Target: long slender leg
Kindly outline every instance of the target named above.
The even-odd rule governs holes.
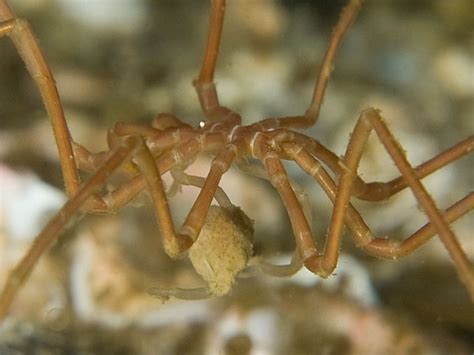
[[[25,21],[16,18],[13,12],[4,1],[0,0],[0,20],[6,20],[0,24],[0,37],[7,35],[11,38],[24,62],[31,76],[35,80],[50,118],[57,145],[67,192],[71,198],[79,187],[80,182],[76,166],[76,153],[78,152],[79,160],[86,170],[95,170],[111,153],[100,154],[96,157],[92,157],[84,148],[78,145],[73,150],[69,131],[67,126],[58,92],[52,75],[36,40],[29,26]],[[164,146],[171,146],[182,139],[186,135],[184,131],[179,133],[163,135],[162,139],[156,139],[151,146],[153,151],[158,144],[162,150]],[[114,209],[111,202],[105,203],[97,196],[87,209],[92,212],[105,213]],[[178,127],[178,118],[174,119],[168,115],[164,114],[154,119],[154,125],[158,128]],[[132,194],[123,189],[119,195],[122,199],[118,199],[116,205],[120,206],[131,198]],[[143,188],[144,184],[135,182],[134,186]],[[147,131],[151,132],[153,128]]]
[[[222,176],[229,168],[236,155],[235,147],[229,144],[229,148],[218,154],[212,163],[209,173],[200,192],[187,217],[181,229],[181,232],[189,236],[195,241],[198,237],[204,223],[213,198],[217,189]]]
[[[352,191],[352,195],[360,199],[370,201],[378,201],[385,200],[397,193],[408,187],[407,183],[402,175],[386,182],[380,182],[376,181],[367,183],[363,181],[360,177],[356,175]],[[474,150],[474,135],[471,135],[425,162],[414,168],[414,171],[418,179],[422,179],[427,176],[463,157],[470,153]],[[306,137],[303,139],[309,143],[304,147],[314,155],[326,163],[338,176],[343,170],[340,158],[319,143]],[[299,136],[296,138],[303,138]]]
[[[194,159],[203,149],[202,139],[193,132],[189,138],[185,132],[178,134],[169,134],[154,142],[147,142],[152,154],[165,150],[164,154],[157,154],[160,156],[154,161],[162,175],[177,165],[182,165],[187,161]],[[146,187],[144,177],[140,173],[119,187],[103,196],[93,196],[92,200],[85,205],[84,209],[88,212],[96,214],[113,214],[128,203],[141,191]],[[109,153],[102,153],[96,156],[90,153],[84,148],[78,146],[76,152],[81,152],[84,165],[91,167],[93,172],[97,168],[97,164],[101,163],[103,159],[106,159]],[[211,139],[205,141],[212,146],[215,142]],[[184,142],[176,147],[182,137]],[[178,127],[176,132],[180,132]]]
[[[413,169],[417,178],[421,179],[433,173],[443,167],[468,154],[474,150],[474,135],[466,138],[455,145],[444,151]],[[387,182],[383,182],[359,183],[353,194],[357,198],[369,201],[376,201],[385,200],[409,186],[402,175]]]
[[[302,187],[302,186],[294,181],[290,181],[291,184],[299,202],[300,202],[309,225],[312,226],[312,209],[310,200],[308,195]],[[261,165],[251,164],[247,162],[241,162],[237,164],[239,169],[249,174],[265,180],[270,180],[265,170]]]
[[[266,274],[271,276],[282,277],[288,277],[293,275],[299,271],[303,266],[303,264],[297,249],[296,248],[292,255],[290,262],[287,264],[274,264],[262,259],[258,257],[251,263],[254,265],[260,270]],[[290,183],[295,193],[295,195],[301,206],[309,226],[312,226],[312,217],[311,204],[308,196],[302,187],[293,181],[290,182]],[[260,165],[245,163],[238,164],[239,169],[249,174],[257,177],[261,179],[269,180],[269,177],[264,168]]]
[[[373,128],[377,134],[380,140],[407,182],[413,193],[436,230],[440,238],[451,257],[461,280],[465,285],[474,303],[474,270],[460,244],[433,200],[420,181],[417,177],[405,156],[397,141],[390,132],[376,110],[370,109],[363,113],[362,119],[365,125],[370,124],[369,130]],[[353,146],[366,144],[364,142],[357,142],[356,132],[354,131],[355,140]],[[359,133],[362,138],[364,133]],[[367,130],[365,127],[360,130]]]
[[[279,193],[289,216],[298,252],[305,266],[307,261],[315,256],[319,255],[316,243],[312,236],[312,232],[300,203],[289,181],[288,175],[277,153],[263,140],[260,140],[255,143],[259,148],[256,152],[257,156],[262,162],[267,172],[270,181]],[[319,273],[314,267],[314,272]]]
[[[149,186],[149,190],[153,200],[155,211],[164,239],[165,250],[172,257],[177,257],[189,248],[197,238],[203,225],[213,198],[221,177],[229,167],[235,155],[233,149],[226,150],[219,154],[212,163],[210,171],[199,194],[178,234],[176,234],[174,226],[167,201],[165,192],[159,171],[153,158],[147,147],[143,143],[142,147],[134,160]]]
[[[127,140],[123,145],[119,146],[109,158],[97,171],[58,212],[35,239],[32,245],[26,254],[9,274],[0,296],[0,320],[4,318],[7,313],[9,307],[18,291],[29,276],[39,259],[44,253],[48,249],[53,245],[64,231],[67,226],[84,205],[96,189],[104,184],[109,175],[121,165],[124,161],[128,159],[133,152],[135,144],[133,141]]]
[[[289,125],[291,126],[296,125],[305,127],[312,126],[318,119],[325,92],[332,70],[334,59],[337,51],[348,29],[358,14],[362,4],[362,0],[351,0],[341,13],[340,18],[332,34],[321,68],[317,82],[316,82],[311,102],[309,107],[305,114],[304,119],[283,121],[283,126]]]
[[[134,160],[147,182],[153,201],[157,218],[164,238],[164,245],[168,255],[172,257],[176,257],[188,250],[197,239],[205,222],[211,203],[222,175],[227,171],[235,156],[234,148],[231,146],[226,150],[222,151],[214,160],[211,166],[210,171],[202,186],[201,190],[178,234],[176,234],[173,222],[171,216],[159,170],[157,168],[154,160],[149,150],[143,142]],[[152,288],[148,292],[164,301],[171,296],[183,299],[197,299],[208,298],[212,293],[209,287],[193,289],[174,289],[170,290],[159,288]]]
[[[157,131],[156,129],[139,125],[118,123],[114,127],[108,134],[109,144],[113,146],[115,140],[120,141],[120,136],[131,135],[138,135],[146,137],[148,145],[153,155],[157,156],[161,155],[180,144],[180,146],[196,137],[196,133],[186,127],[170,128],[166,128],[165,131]],[[107,158],[110,154],[110,150],[96,153],[91,153],[87,148],[75,142],[73,144],[74,152],[79,169],[88,172],[94,172]]]
[[[88,206],[86,211],[97,214],[113,214],[132,200],[147,186],[144,177],[140,174],[139,174],[116,189],[110,192],[106,196],[101,196],[100,200]],[[193,159],[201,150],[200,144],[196,140],[192,140],[180,146],[174,150],[162,156],[155,162],[161,174],[163,174],[170,170],[175,164],[183,164],[183,161],[187,159]]]
[[[175,229],[160,173],[150,151],[142,140],[136,156],[133,160],[142,174],[148,186],[153,202],[157,221],[158,220],[160,229],[163,236],[163,241],[165,250],[170,257],[176,258],[189,248],[193,244],[193,239],[186,235],[176,234]]]
[[[211,0],[211,6],[209,18],[209,25],[207,43],[203,63],[197,79],[193,81],[199,99],[202,110],[207,119],[209,124],[220,122],[225,122],[234,125],[238,125],[242,122],[240,115],[220,105],[216,88],[214,82],[214,76],[220,45],[225,12],[226,0]]]
[[[253,151],[264,165],[271,183],[278,191],[283,201],[290,219],[298,251],[305,266],[311,271],[323,277],[327,277],[334,269],[337,262],[338,254],[338,249],[332,250],[334,244],[338,245],[339,240],[334,238],[326,240],[326,248],[323,254],[319,253],[309,225],[302,208],[291,186],[288,176],[277,152],[269,148],[275,143],[256,138],[254,144],[258,148]],[[341,213],[340,208],[336,211],[336,215],[341,218],[338,228],[337,232],[342,233],[343,219],[345,215],[345,209]],[[334,265],[326,263],[328,258]],[[340,238],[340,234],[336,234],[336,237]],[[350,195],[350,186],[348,192]]]
[[[417,231],[407,238],[400,242],[391,239],[375,237],[353,205],[349,202],[345,215],[344,222],[357,246],[370,254],[381,258],[394,259],[408,255],[432,238],[437,232],[429,222]],[[295,161],[305,172],[316,180],[328,196],[332,202],[336,201],[337,185],[325,169],[311,154],[301,147],[286,142],[283,147],[291,159]],[[444,215],[448,223],[452,223],[474,209],[474,192],[473,191],[447,209]]]
[[[172,297],[183,300],[200,300],[209,298],[213,295],[209,287],[189,288],[182,288],[166,289],[159,287],[152,287],[147,290],[150,295],[159,299],[164,303]]]
[[[198,94],[202,109],[206,116],[211,111],[217,107],[219,107],[219,102],[217,93],[214,82],[214,74],[218,56],[222,33],[225,9],[225,0],[211,0],[211,6],[209,18],[209,23],[208,36],[204,59],[198,78],[194,81],[194,85]],[[210,116],[208,120],[212,120]]]
[[[344,159],[346,167],[340,177],[339,184],[327,237],[327,248],[324,256],[321,261],[314,260],[323,265],[324,269],[330,270],[334,268],[336,263],[343,225],[344,214],[350,199],[352,185],[365,144],[372,129],[376,132],[378,137],[398,168],[431,222],[452,259],[461,280],[465,285],[474,302],[474,271],[466,255],[442,214],[438,209],[435,203],[418,178],[406,158],[399,144],[383,122],[377,111],[373,109],[366,109],[360,115],[350,139]]]
[[[192,127],[189,125],[180,121],[176,116],[166,113],[160,113],[151,121],[151,127],[148,125],[138,123],[116,122],[111,130],[112,136],[116,136],[137,135],[145,137],[151,140],[159,140],[166,136],[180,135],[180,133],[192,131]]]
[[[309,107],[303,116],[296,116],[277,118],[271,118],[260,122],[260,125],[270,128],[303,128],[313,126],[318,119],[321,107],[329,79],[332,72],[335,55],[348,29],[358,14],[362,5],[363,0],[350,0],[348,4],[342,11],[337,24],[332,33],[319,74],[318,78],[315,84],[313,95]]]
[[[375,181],[366,183],[361,177],[356,176],[353,184],[352,195],[360,199],[370,201],[378,201],[385,200],[397,193],[408,187],[408,186],[402,175],[386,182]],[[414,168],[417,178],[421,179],[467,155],[474,150],[474,136],[471,135],[425,162]],[[295,132],[291,132],[291,139],[286,141],[302,146],[315,157],[324,162],[336,175],[340,175],[343,169],[343,165],[340,158],[335,154],[317,141],[311,138]],[[274,130],[273,134],[278,135],[281,130]]]
[[[65,118],[60,98],[55,83],[54,79],[30,27],[27,22],[16,17],[5,1],[0,0],[0,21],[5,21],[0,23],[0,38],[6,35],[10,37],[24,62],[29,73],[35,82],[39,90],[50,119],[58,151],[67,193],[69,197],[74,196],[80,185],[80,181],[78,173],[71,143],[71,138]]]
[[[437,232],[440,238],[451,257],[461,280],[465,285],[474,303],[474,270],[460,244],[433,200],[415,174],[404,154],[397,141],[390,132],[376,110],[370,109],[362,113],[361,119],[364,123],[361,127],[361,132],[368,130],[374,129],[385,148],[392,158],[395,164],[402,174],[407,183]],[[358,137],[363,137],[364,133],[357,133],[354,129],[354,146],[363,145],[366,143]],[[367,127],[368,123],[371,126]]]
[[[432,223],[428,223],[410,236],[402,241],[393,240],[386,237],[382,238],[375,237],[353,206],[349,202],[345,215],[345,224],[354,240],[356,245],[371,255],[387,259],[396,259],[410,254],[433,237],[437,232]],[[287,144],[284,148],[293,159],[310,175],[314,177],[323,188],[333,203],[336,197],[337,186],[329,175],[325,170],[309,153],[293,144]],[[474,192],[471,192],[463,198],[447,209],[444,213],[444,217],[448,223],[452,223],[474,209]]]
[[[192,159],[202,150],[201,143],[198,137],[193,137],[196,139],[190,139],[173,150],[169,151],[162,155],[155,161],[150,149],[145,142],[143,137],[140,136],[137,156],[133,160],[140,173],[122,186],[104,196],[93,196],[97,198],[85,206],[86,211],[98,214],[108,213],[114,213],[133,199],[148,184],[152,198],[154,203],[155,211],[164,239],[165,250],[170,257],[176,257],[180,255],[192,245],[192,241],[187,235],[176,235],[170,213],[165,192],[160,176],[175,166],[183,166],[187,160]],[[109,135],[115,144],[120,143],[125,137],[120,137],[118,133],[112,130]],[[130,126],[134,129],[138,128],[141,134],[141,128],[137,126]]]
[[[193,186],[203,189],[206,179],[202,177],[187,174],[182,170],[172,169],[171,174],[176,182],[181,185]],[[219,185],[214,193],[214,197],[221,207],[227,207],[233,206],[229,198],[223,189]]]
[[[257,260],[255,264],[259,270],[268,275],[276,277],[289,277],[295,274],[303,267],[303,263],[301,260],[298,250],[295,250],[292,255],[290,262],[288,264],[278,265],[268,262],[264,260]]]

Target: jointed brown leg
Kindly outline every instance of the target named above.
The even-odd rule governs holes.
[[[256,154],[262,162],[267,172],[270,181],[280,194],[290,219],[297,249],[303,262],[314,255],[318,255],[318,250],[309,225],[305,215],[296,195],[291,186],[288,175],[278,155],[268,144],[263,138],[256,142],[258,148]]]
[[[353,133],[343,161],[343,167],[338,187],[317,160],[306,151],[304,141],[281,144],[287,156],[294,160],[310,175],[316,178],[334,203],[334,208],[323,254],[318,253],[316,245],[311,236],[311,231],[289,181],[287,174],[277,153],[271,149],[267,138],[255,143],[257,154],[264,164],[271,182],[278,190],[287,209],[300,255],[307,268],[323,277],[327,276],[334,270],[338,258],[343,225],[347,225],[357,244],[371,254],[386,258],[396,258],[410,253],[436,233],[444,233],[445,245],[454,261],[459,275],[471,295],[474,284],[469,262],[453,233],[449,229],[448,224],[457,219],[474,208],[474,193],[470,194],[448,209],[444,217],[437,209],[432,200],[418,179],[414,170],[410,167],[398,145],[381,120],[375,110],[370,109],[363,112]],[[407,183],[414,192],[416,197],[425,209],[431,222],[426,225],[403,242],[374,237],[359,214],[350,203],[351,190],[365,142],[372,128],[373,124],[381,140],[388,139],[389,152],[404,177],[410,174]],[[382,124],[382,129],[377,125],[377,121]]]
[[[175,116],[168,113],[160,113],[151,121],[151,126],[138,123],[116,122],[113,127],[109,130],[107,136],[109,148],[112,149],[116,141],[120,142],[123,136],[141,136],[149,140],[149,146],[152,152],[156,150],[159,155],[174,147],[179,143],[183,143],[193,138],[195,134],[190,126],[184,123]],[[78,168],[85,171],[93,172],[100,166],[110,153],[109,151],[96,153],[92,153],[80,144],[73,142],[73,147],[77,162]]]
[[[111,214],[115,213],[133,199],[141,191],[145,189],[146,185],[144,177],[140,174],[139,174],[119,187],[115,190],[108,193],[104,196],[101,195],[99,203],[88,205],[86,211],[97,214]],[[194,159],[196,155],[203,151],[203,149],[200,143],[197,139],[190,139],[183,144],[155,159],[155,164],[162,175],[171,169],[176,165],[182,165],[184,160],[190,160]]]
[[[209,18],[209,24],[208,35],[204,59],[199,75],[193,82],[199,99],[202,110],[205,115],[207,120],[207,124],[222,123],[236,125],[241,123],[241,119],[240,115],[220,105],[217,92],[214,81],[214,74],[218,57],[224,18],[225,6],[226,0],[211,0],[211,6]]]
[[[229,168],[236,155],[236,152],[231,144],[228,148],[219,153],[211,164],[210,170],[206,178],[203,186],[184,223],[181,232],[187,234],[194,240],[196,240],[201,230],[208,212],[215,193],[222,176]]]
[[[264,273],[271,276],[282,277],[288,277],[293,275],[299,271],[303,266],[298,249],[296,248],[288,264],[274,264],[258,257],[251,263]],[[294,182],[290,182],[288,179],[294,191],[296,199],[298,200],[309,226],[312,225],[311,205],[308,196],[300,186]],[[251,164],[244,162],[238,164],[239,169],[246,173],[257,177],[261,179],[270,180],[269,176],[265,170],[261,165]]]
[[[94,155],[90,154],[86,149],[78,144],[73,144],[65,119],[59,95],[52,75],[36,40],[27,22],[17,18],[4,0],[0,0],[0,22],[0,38],[7,35],[11,38],[25,64],[28,71],[37,84],[44,104],[50,118],[57,146],[67,192],[69,197],[74,196],[80,185],[76,162],[76,155],[82,167],[86,170],[93,171],[99,166],[110,156],[110,152]],[[168,114],[163,114],[152,122],[153,128],[141,128],[136,125],[132,127],[125,125],[116,128],[124,130],[130,129],[144,133],[154,134],[154,129],[163,129],[175,127],[178,133],[164,135],[162,140],[155,139],[155,145],[160,145],[159,149],[164,149],[172,146],[186,135],[186,139],[192,138],[187,127],[176,118]],[[114,212],[116,206],[122,206],[134,196],[144,185],[142,179],[136,179],[129,190],[122,188],[113,201],[104,201],[98,196],[92,196],[93,200],[84,206],[89,212],[98,213]]]
[[[185,235],[175,235],[174,229],[161,181],[161,177],[155,161],[141,137],[129,138],[123,137],[121,143],[114,149],[103,163],[71,200],[69,200],[38,236],[27,253],[14,269],[10,273],[0,297],[0,320],[4,317],[14,297],[35,266],[38,260],[45,251],[54,244],[73,217],[89,203],[91,197],[95,196],[95,192],[105,181],[110,174],[121,166],[136,151],[135,161],[146,179],[151,193],[154,198],[155,209],[164,238],[164,245],[170,255],[177,256],[189,248],[194,241]],[[96,213],[109,213],[125,204],[135,194],[142,188],[140,184],[126,186],[129,188],[120,189],[119,195],[106,195],[102,199],[106,204],[104,210],[98,209]],[[163,171],[169,170],[175,162],[165,157],[159,161]],[[214,169],[218,170],[223,168],[227,169],[231,162],[224,162],[218,159]],[[212,195],[208,188],[203,188],[203,191],[207,191],[207,195]],[[206,212],[200,217],[205,220]],[[139,177],[135,181],[139,182],[143,179]],[[130,188],[135,185],[135,189]]]
[[[178,257],[184,252],[188,250],[197,239],[203,226],[220,180],[223,174],[227,171],[235,157],[234,146],[229,146],[219,154],[213,161],[208,175],[203,184],[200,192],[178,234],[176,234],[167,201],[160,173],[150,152],[144,143],[140,147],[134,160],[137,164],[139,169],[145,178],[154,204],[156,216],[164,239],[165,250],[170,257]],[[208,298],[212,293],[209,287],[203,287],[194,289],[174,289],[150,288],[149,293],[163,300],[167,300],[171,295],[177,298],[190,300],[197,299]]]
[[[326,249],[323,254],[319,252],[309,224],[304,213],[302,208],[290,183],[288,175],[277,153],[264,144],[260,144],[259,157],[265,167],[270,180],[279,193],[289,216],[298,252],[303,263],[308,269],[322,277],[326,277],[334,270],[322,263],[327,252],[328,239],[326,242]],[[310,175],[315,175],[320,167],[315,165],[311,168]]]
[[[474,301],[474,270],[467,257],[451,229],[436,205],[434,201],[416,176],[399,145],[382,120],[377,111],[369,109],[362,113],[360,120],[362,123],[360,127],[360,133],[356,132],[357,126],[353,134],[353,141],[354,151],[357,151],[357,147],[365,145],[365,132],[374,129],[380,140],[398,168],[418,201],[423,208],[425,213],[428,217],[454,262],[459,277],[466,287],[473,301]],[[348,163],[349,170],[355,169],[348,174],[354,175],[356,167],[352,168]]]
[[[67,225],[79,210],[85,210],[97,213],[111,213],[120,208],[133,198],[144,186],[143,177],[138,176],[117,191],[104,196],[99,196],[95,192],[112,172],[121,167],[128,159],[137,144],[144,145],[143,138],[131,138],[123,137],[115,141],[116,147],[104,156],[101,166],[94,168],[95,172],[87,182],[78,191],[76,195],[69,200],[39,235],[27,253],[9,275],[8,279],[0,296],[0,319],[5,316],[9,306],[18,290],[29,275],[40,257],[50,246],[54,244]],[[177,155],[185,159],[190,159],[201,150],[200,144],[195,140],[191,140],[175,149],[182,152]],[[168,170],[175,164],[182,164],[182,161],[176,159],[170,151],[156,162],[152,157],[153,164],[157,164],[160,169],[164,172]],[[185,251],[190,246],[192,241],[186,242],[186,235],[179,244],[183,244],[180,250]],[[166,219],[162,218],[160,224]]]
[[[374,256],[387,259],[396,259],[407,255],[411,253],[435,235],[436,231],[430,221],[413,234],[404,240],[400,242],[391,239],[375,237],[353,205],[349,202],[345,215],[344,222],[354,240],[356,245],[368,253]],[[314,178],[323,189],[334,204],[336,198],[337,185],[325,169],[310,153],[300,146],[289,143],[286,143],[283,148],[290,158],[296,162],[306,173]],[[474,192],[472,192],[446,210],[444,217],[448,223],[452,223],[474,209]]]
[[[189,132],[186,128],[183,132],[181,128],[177,128],[172,132],[168,131],[168,134],[161,136],[152,142],[147,143],[153,154],[159,156],[154,158],[160,172],[163,174],[170,170],[175,165],[181,166],[185,161],[189,161],[195,158],[203,149],[202,143],[198,135],[194,132]],[[96,214],[114,214],[133,199],[136,195],[146,187],[146,184],[143,176],[138,174],[116,189],[103,196],[91,196],[92,201],[89,201],[84,207],[85,211]],[[110,151],[94,154],[90,153],[82,146],[75,144],[75,152],[81,169],[92,172],[96,170],[110,154]],[[109,138],[115,136],[112,141],[123,139],[119,137],[119,134],[112,129],[109,133]],[[177,142],[185,141],[177,146]]]
[[[177,257],[187,250],[197,238],[206,218],[208,211],[222,175],[227,171],[235,156],[232,146],[220,153],[213,161],[208,175],[197,198],[180,230],[179,234],[176,235],[160,173],[152,156],[148,148],[143,143],[134,160],[145,179],[152,197],[156,215],[158,221],[163,235],[165,245],[165,249],[169,256],[173,257]]]
[[[333,69],[334,58],[339,47],[348,29],[357,16],[362,6],[363,0],[351,0],[342,11],[339,19],[332,33],[327,50],[316,81],[310,105],[304,115],[276,118],[269,118],[258,123],[261,127],[272,128],[303,128],[310,127],[315,124],[318,119],[328,82]]]
[[[170,257],[176,258],[189,248],[193,244],[193,239],[186,235],[176,234],[174,226],[160,173],[150,152],[142,140],[134,161],[145,179],[149,189],[150,194],[153,200],[155,214],[158,221],[162,236],[165,250]]]
[[[39,90],[50,119],[58,151],[67,193],[69,197],[74,196],[80,185],[80,181],[76,167],[76,164],[71,143],[71,137],[65,119],[63,110],[58,92],[52,75],[36,40],[27,22],[16,17],[5,1],[0,0],[0,22],[0,38],[6,35],[10,37],[24,62],[30,75],[34,80]]]
[[[337,194],[335,199],[333,212],[327,236],[327,247],[321,260],[317,255],[308,263],[314,263],[314,268],[318,269],[322,266],[324,270],[333,270],[337,262],[344,217],[350,198],[352,185],[361,156],[370,131],[374,129],[385,148],[390,155],[425,212],[452,258],[461,281],[464,283],[472,299],[474,300],[474,271],[467,257],[445,219],[428,193],[417,177],[396,140],[389,131],[376,110],[368,109],[362,112],[353,132],[345,154],[344,161],[346,168],[340,176]]]
[[[422,179],[443,167],[468,154],[474,150],[474,135],[466,138],[413,169],[418,179]],[[387,199],[395,194],[408,187],[407,182],[402,175],[387,182],[378,182],[364,183],[361,179],[357,178],[352,193],[357,198],[369,201],[379,201]]]
[[[194,186],[202,189],[205,183],[206,179],[202,177],[186,174],[182,169],[176,170],[178,169],[172,169],[171,174],[173,178],[178,185]],[[222,207],[227,207],[233,206],[229,198],[225,192],[222,188],[218,186],[214,194],[214,197],[218,203]]]
[[[164,239],[165,248],[170,256],[177,256],[187,250],[198,236],[193,234],[194,239],[185,234],[175,234],[174,228],[161,179],[160,172],[152,155],[142,138],[134,137],[128,138],[124,137],[110,155],[72,199],[67,202],[37,237],[28,252],[11,272],[0,295],[0,320],[4,317],[17,292],[28,277],[39,259],[47,249],[53,245],[73,218],[85,205],[109,176],[134,154],[133,160],[137,165],[147,182],[155,206],[155,210]],[[224,151],[214,160],[208,177],[205,182],[200,194],[183,227],[193,229],[198,235],[210,206],[204,207],[210,203],[222,175],[229,167],[235,154],[232,148]],[[182,298],[189,297],[194,298],[207,296],[209,291],[197,292],[192,295],[182,290],[176,295]],[[105,195],[104,200],[109,202],[106,207],[108,212],[114,208],[110,205],[123,203],[119,198],[115,199],[112,204]],[[126,190],[127,198],[131,191]]]
[[[402,242],[384,238],[376,238],[371,232],[360,215],[350,203],[350,184],[355,174],[353,165],[357,166],[363,146],[354,148],[352,144],[348,150],[352,153],[346,154],[347,170],[338,187],[319,162],[306,151],[303,146],[286,143],[283,147],[287,154],[294,160],[310,175],[316,178],[319,183],[334,203],[336,213],[333,213],[323,254],[318,253],[317,247],[311,235],[310,227],[304,217],[303,210],[298,202],[290,184],[287,174],[276,153],[269,149],[265,149],[265,145],[260,148],[261,158],[272,183],[276,187],[282,198],[290,218],[295,238],[301,258],[308,269],[323,277],[327,277],[335,268],[339,254],[340,240],[343,224],[347,226],[357,245],[372,255],[384,258],[395,259],[409,254],[439,232],[432,220],[412,235]],[[440,217],[446,225],[453,222],[474,208],[474,193],[470,193],[447,210],[443,216],[440,212]],[[455,265],[460,275],[461,280],[465,281],[469,293],[471,293],[470,270],[469,262],[466,257],[461,264],[461,270],[455,261]],[[460,248],[454,252],[465,256],[453,234],[454,244]],[[355,129],[353,136],[357,134]]]
[[[386,182],[375,181],[366,183],[363,179],[356,175],[351,194],[359,199],[370,201],[380,201],[385,200],[397,193],[408,187],[408,186],[402,175]],[[467,155],[474,150],[474,136],[471,135],[430,159],[414,168],[414,171],[418,179],[422,179],[442,168]],[[325,163],[336,175],[341,175],[343,168],[341,162],[341,158],[312,138],[303,135],[296,132],[292,132],[293,137],[290,141],[295,142],[302,146],[312,155]],[[278,134],[276,129],[274,134]]]
[[[342,11],[338,22],[331,36],[319,74],[314,90],[311,103],[304,116],[291,118],[281,119],[280,124],[281,127],[296,128],[301,128],[313,126],[318,118],[326,89],[333,67],[334,60],[337,50],[341,44],[342,40],[348,29],[358,14],[362,5],[362,0],[350,0],[347,6]]]
[[[9,274],[0,296],[0,320],[4,318],[12,301],[19,290],[31,273],[38,260],[44,253],[48,249],[54,244],[63,232],[97,188],[101,187],[112,172],[116,170],[119,166],[131,156],[136,145],[136,141],[127,138],[120,147],[119,146],[96,172],[77,192],[74,197],[67,201],[36,238],[27,253]]]

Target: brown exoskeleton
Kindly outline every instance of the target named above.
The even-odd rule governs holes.
[[[328,277],[337,265],[343,228],[347,229],[357,245],[367,253],[381,258],[396,259],[409,254],[437,234],[451,257],[459,277],[474,301],[474,269],[449,225],[474,208],[474,193],[470,193],[442,212],[422,183],[421,179],[471,152],[474,147],[474,135],[468,137],[419,166],[412,168],[401,146],[386,126],[379,110],[369,107],[360,113],[343,157],[339,157],[316,140],[293,129],[312,127],[317,122],[337,49],[361,7],[363,0],[350,0],[343,11],[331,37],[315,86],[311,102],[304,114],[289,117],[267,118],[247,126],[242,125],[240,115],[220,104],[214,80],[224,18],[225,0],[211,0],[207,46],[202,67],[194,84],[204,117],[199,127],[193,128],[171,114],[161,113],[147,126],[134,123],[116,123],[108,135],[109,151],[94,154],[72,139],[65,119],[61,102],[51,71],[28,24],[16,16],[4,0],[0,0],[0,36],[7,36],[12,40],[39,90],[52,124],[69,200],[41,232],[25,256],[11,272],[0,296],[0,318],[5,316],[11,303],[41,256],[59,237],[73,217],[81,211],[102,214],[116,211],[128,203],[144,188],[151,194],[166,253],[173,259],[185,255],[198,242],[214,197],[219,193],[219,181],[232,164],[239,163],[252,174],[262,176],[262,170],[281,196],[290,220],[298,252],[289,266],[263,266],[268,273],[286,275],[293,273],[302,265],[321,277]],[[382,201],[409,187],[428,218],[428,223],[403,241],[376,237],[351,202],[351,197],[371,201]],[[324,247],[316,246],[311,228],[282,160],[293,161],[322,187],[334,205]],[[170,170],[184,171],[201,152],[215,156],[206,179],[193,180],[188,176],[174,176],[178,183],[200,186],[201,190],[181,228],[176,229],[172,220],[161,176]],[[367,140],[373,130],[401,173],[400,177],[387,182],[364,182],[356,172]],[[106,183],[109,176],[117,170],[132,172],[128,181],[105,195],[95,192]],[[232,283],[216,285],[211,277],[203,276],[211,285],[203,294],[224,294]],[[232,278],[246,264],[252,248],[247,245],[241,249],[245,255],[237,268],[230,273]],[[79,177],[79,170],[92,172],[91,177],[82,184]],[[260,168],[246,165],[246,157],[260,162]],[[248,221],[242,224],[250,230],[252,225]]]

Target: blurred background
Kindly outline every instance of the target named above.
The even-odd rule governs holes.
[[[146,193],[114,216],[84,216],[42,260],[13,306],[11,316],[0,328],[0,353],[89,354],[383,354],[469,354],[474,347],[474,310],[442,244],[435,238],[408,257],[395,262],[373,259],[355,248],[349,237],[345,239],[337,275],[324,282],[304,271],[291,278],[274,278],[260,274],[238,279],[230,295],[203,301],[169,301],[163,304],[146,292],[152,286],[193,288],[204,284],[187,260],[172,261],[163,253],[158,229]],[[191,82],[199,71],[207,31],[208,1],[101,0],[42,0],[31,2],[8,0],[19,17],[29,20],[55,77],[73,139],[94,152],[106,149],[106,131],[117,121],[149,122],[158,112],[171,112],[195,127],[203,117]],[[369,106],[378,108],[415,166],[474,133],[474,4],[471,0],[399,1],[367,1],[339,51],[318,123],[305,132],[342,156],[360,110]],[[223,38],[216,76],[221,103],[242,114],[245,125],[265,118],[299,114],[306,110],[328,39],[345,1],[228,0]],[[46,222],[65,201],[62,178],[49,122],[37,91],[9,38],[0,39],[0,283]],[[294,244],[287,216],[277,193],[268,182],[231,168],[220,185],[256,224],[254,256],[281,262],[289,261]],[[408,190],[380,204],[354,202],[376,235],[404,239],[427,221]],[[442,210],[474,190],[473,158],[472,154],[423,180]],[[294,182],[308,194],[315,237],[322,246],[332,207],[318,185],[293,164],[286,165]],[[387,180],[399,175],[375,136],[369,141],[359,173],[366,181]],[[474,261],[474,219],[469,215],[452,225],[470,259]],[[176,224],[181,224],[199,191],[183,187],[182,193],[170,200]],[[203,176],[207,175],[209,157],[199,158],[187,172]]]

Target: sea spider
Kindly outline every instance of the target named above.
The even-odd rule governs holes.
[[[243,127],[240,115],[220,105],[214,79],[224,18],[225,0],[212,0],[206,51],[200,72],[194,83],[204,117],[196,129],[169,113],[161,113],[147,126],[134,123],[116,123],[108,134],[109,151],[94,154],[71,139],[53,77],[29,25],[15,16],[5,0],[0,0],[0,36],[10,36],[38,88],[52,124],[69,201],[60,210],[37,237],[25,256],[10,273],[0,297],[0,318],[4,318],[21,285],[25,282],[42,254],[55,243],[66,227],[80,211],[99,214],[112,213],[129,203],[145,187],[151,196],[166,252],[171,258],[177,258],[188,252],[199,239],[214,198],[222,205],[221,209],[211,208],[217,216],[233,214],[234,224],[248,235],[252,228],[251,222],[241,211],[235,209],[218,185],[223,175],[234,162],[243,170],[269,180],[280,195],[290,220],[297,248],[291,263],[282,267],[263,263],[262,270],[274,275],[290,275],[303,266],[321,277],[328,277],[337,265],[343,228],[346,227],[358,247],[375,257],[394,259],[410,254],[434,235],[438,235],[451,257],[459,277],[474,301],[474,270],[449,225],[474,208],[474,193],[470,193],[444,211],[440,211],[420,180],[435,171],[470,153],[474,146],[474,135],[468,137],[419,166],[412,168],[401,147],[382,119],[379,110],[369,107],[360,113],[343,157],[339,157],[314,139],[293,130],[312,126],[317,122],[336,52],[345,34],[361,8],[362,0],[351,0],[343,10],[333,32],[315,85],[311,103],[303,115],[265,119]],[[430,222],[402,241],[376,237],[351,203],[351,197],[371,201],[384,201],[409,186]],[[293,161],[322,187],[334,205],[324,247],[317,246],[299,197],[290,181],[282,160]],[[387,182],[364,182],[356,173],[368,136],[373,130],[401,173],[400,177]],[[181,228],[176,230],[172,220],[161,175],[172,171],[176,183],[200,186],[200,192]],[[252,245],[238,242],[243,261],[231,273],[229,282],[212,287],[213,280],[205,277],[211,286],[203,292],[169,291],[174,295],[192,298],[227,292],[236,274],[246,266]],[[206,178],[189,176],[183,172],[201,152],[215,156]],[[102,194],[96,192],[117,169],[131,175],[127,182],[110,192]],[[78,170],[92,172],[91,177],[83,184],[80,180]],[[227,218],[225,225],[231,225]]]

